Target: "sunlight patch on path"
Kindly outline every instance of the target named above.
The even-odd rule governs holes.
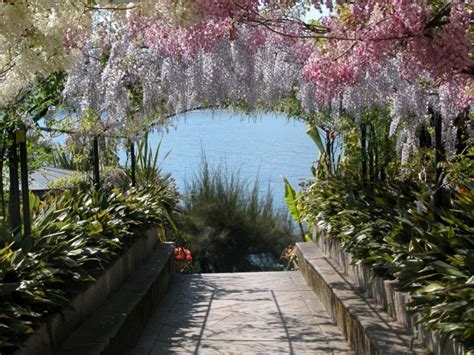
[[[132,354],[206,353],[280,353],[285,354],[352,353],[351,349],[299,272],[290,272],[238,273],[227,274],[177,275],[172,287],[148,324],[144,328],[142,335]]]

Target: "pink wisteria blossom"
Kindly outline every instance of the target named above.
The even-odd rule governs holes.
[[[232,32],[232,23],[230,18],[223,18],[204,22],[185,28],[176,27],[168,23],[161,21],[155,21],[148,26],[143,32],[145,45],[149,47],[157,50],[164,56],[179,56],[191,58],[197,54],[200,49],[205,50],[210,50],[216,41],[221,38],[229,38]]]
[[[277,47],[283,42],[298,42],[299,46],[295,48],[299,61],[304,61],[303,78],[314,83],[316,98],[322,105],[339,96],[346,87],[356,84],[367,72],[375,74],[392,58],[399,56],[404,63],[399,74],[413,81],[422,73],[433,81],[434,85],[460,88],[472,85],[474,60],[470,54],[473,50],[473,38],[469,30],[472,7],[466,2],[455,0],[442,7],[436,9],[425,0],[363,0],[355,2],[337,1],[337,7],[333,8],[333,1],[311,1],[316,8],[325,6],[333,10],[330,15],[322,19],[316,27],[307,26],[298,16],[302,13],[297,10],[303,1],[250,0],[220,1],[200,0],[191,2],[189,6],[195,17],[193,25],[182,27],[159,20],[149,22],[143,30],[147,44],[165,54],[191,57],[201,50],[210,50],[214,42],[222,37],[233,41],[238,33],[235,28],[243,24],[249,24],[255,30],[247,32],[246,45],[249,51],[255,51],[270,38]],[[473,102],[462,93],[456,106],[461,107]],[[282,36],[268,36],[272,32]]]
[[[307,62],[304,69],[305,77],[315,83],[318,98],[323,101],[336,97],[347,86],[352,85],[363,77],[367,71],[373,73],[382,69],[392,57],[401,56],[404,64],[399,74],[411,80],[416,80],[421,75],[428,77],[438,87],[465,87],[472,86],[474,60],[469,53],[473,53],[473,37],[469,30],[471,10],[468,4],[454,1],[438,12],[433,12],[427,2],[422,0],[411,1],[397,0],[387,1],[361,1],[351,6],[349,12],[341,11],[340,16],[336,15],[324,23],[330,30],[327,36],[329,40],[323,46],[323,50],[316,50]],[[460,108],[472,103],[472,89],[460,95],[456,105]],[[469,100],[466,95],[471,96]]]
[[[141,132],[140,117],[153,117],[155,113],[164,116],[201,107],[216,107],[244,103],[248,109],[271,108],[290,97],[296,97],[303,111],[309,114],[328,109],[336,117],[341,111],[357,120],[368,109],[389,110],[391,119],[391,133],[398,136],[400,155],[406,158],[417,149],[416,133],[427,121],[429,107],[442,113],[445,145],[448,150],[453,149],[456,130],[454,123],[458,115],[473,104],[473,37],[469,31],[471,8],[467,3],[453,1],[440,8],[434,8],[423,0],[364,0],[353,3],[339,2],[328,15],[313,23],[302,22],[302,1],[258,1],[249,0],[235,1],[183,1],[183,8],[192,11],[192,16],[184,14],[187,20],[185,24],[176,19],[130,11],[125,22],[117,24],[107,45],[85,46],[84,56],[70,75],[65,93],[81,93],[77,96],[67,95],[73,106],[82,109],[92,106],[104,113],[104,126],[122,131]],[[108,61],[101,69],[97,54],[91,56],[86,52],[100,47]],[[315,1],[314,7],[331,6],[327,1]],[[141,98],[141,108],[136,107],[136,95]]]

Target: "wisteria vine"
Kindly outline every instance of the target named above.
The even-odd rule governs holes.
[[[15,38],[26,46],[33,45],[24,39],[24,31],[38,31],[40,26],[49,29],[35,39],[34,48],[38,48],[46,64],[48,56],[55,59],[50,68],[45,65],[36,71],[41,74],[68,67],[71,55],[75,63],[70,70],[64,93],[65,101],[82,116],[95,116],[97,123],[93,129],[135,136],[154,123],[166,125],[170,115],[196,108],[241,105],[249,109],[270,109],[286,98],[296,96],[302,109],[308,114],[330,107],[339,107],[333,113],[337,115],[342,112],[358,120],[365,110],[382,107],[390,109],[392,133],[398,132],[401,156],[406,157],[417,148],[416,131],[426,123],[429,107],[442,114],[445,148],[453,151],[456,134],[455,118],[473,105],[473,36],[471,31],[472,5],[467,1],[385,0],[338,1],[322,0],[162,0],[125,4],[115,7],[106,2],[94,1],[83,4],[68,2],[64,8],[51,1],[40,3],[36,1],[1,4],[6,14],[18,11],[15,27],[3,16],[0,25],[6,32],[1,34],[2,56],[2,82],[7,88],[0,99],[10,98],[18,85],[7,86],[21,76],[23,85],[31,75],[21,58],[27,58],[16,46],[13,58],[9,54]],[[311,6],[329,13],[314,21],[303,21],[303,16]],[[53,47],[41,44],[42,40],[57,43]],[[67,25],[67,10],[73,26]],[[50,39],[63,36],[61,43]]]

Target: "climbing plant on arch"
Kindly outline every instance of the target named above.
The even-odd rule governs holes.
[[[345,89],[357,85],[368,76],[376,76],[396,58],[401,66],[397,74],[407,81],[423,80],[423,88],[438,90],[444,95],[440,101],[452,101],[453,109],[463,108],[472,103],[472,34],[469,29],[472,6],[469,2],[435,0],[431,1],[369,0],[358,1],[306,0],[281,1],[277,0],[223,0],[213,1],[169,0],[136,2],[95,0],[70,0],[65,2],[47,1],[2,2],[1,41],[2,102],[7,102],[36,77],[69,67],[81,53],[88,52],[93,55],[87,45],[95,37],[95,44],[107,50],[116,41],[125,40],[139,42],[141,47],[157,51],[160,57],[170,57],[190,60],[201,52],[212,52],[223,41],[241,41],[248,52],[254,52],[263,46],[290,47],[293,61],[298,63],[298,77],[313,86],[315,101],[326,105],[344,93]],[[320,9],[325,6],[330,13],[316,21],[305,22],[300,19],[310,6]],[[151,74],[143,70],[142,75]]]
[[[465,0],[364,0],[358,1],[288,0],[170,0],[133,2],[97,0],[25,0],[0,3],[0,110],[14,113],[5,116],[5,127],[14,132],[20,124],[31,130],[37,128],[37,119],[52,112],[59,95],[43,101],[42,110],[20,109],[19,104],[37,79],[59,72],[67,72],[62,98],[77,114],[56,123],[55,129],[66,129],[89,135],[107,135],[134,138],[154,124],[166,125],[173,114],[200,107],[233,106],[248,110],[284,108],[290,104],[292,114],[307,115],[324,112],[337,122],[347,117],[360,124],[361,136],[369,133],[364,125],[363,116],[370,110],[388,111],[392,135],[396,135],[401,161],[406,163],[419,147],[418,130],[435,118],[437,152],[444,150],[453,155],[457,152],[459,116],[464,119],[473,102],[473,62],[472,5]],[[314,21],[302,21],[303,16],[312,5],[316,10],[325,7],[324,16]]]
[[[149,124],[144,117],[178,112],[196,107],[234,104],[251,109],[273,108],[289,97],[297,98],[302,109],[308,113],[332,107],[335,114],[343,112],[359,119],[364,110],[389,106],[392,118],[392,133],[401,128],[401,156],[405,159],[417,148],[415,135],[418,127],[427,121],[428,107],[442,114],[445,147],[454,152],[456,129],[453,124],[457,115],[473,104],[473,84],[472,34],[468,30],[473,7],[460,1],[361,1],[351,5],[342,1],[334,8],[331,1],[313,1],[312,5],[319,9],[323,4],[331,9],[330,15],[306,24],[301,19],[309,3],[302,1],[265,1],[261,7],[258,1],[169,1],[153,5],[146,2],[127,11],[127,16],[100,32],[109,35],[87,37],[76,45],[83,50],[66,83],[65,98],[72,106],[82,112],[91,108],[106,115],[106,125],[111,128],[138,127],[140,123]]]
[[[232,105],[247,109],[274,109],[289,99],[300,115],[329,109],[333,116],[348,115],[358,121],[366,110],[388,108],[392,118],[391,133],[398,132],[399,152],[404,163],[418,148],[417,131],[430,120],[429,112],[438,112],[438,146],[450,152],[456,152],[458,135],[457,118],[473,103],[473,37],[470,27],[472,4],[460,0],[444,1],[365,0],[354,3],[347,1],[304,0],[285,1],[229,0],[207,1],[174,0],[123,2],[69,0],[65,2],[49,1],[31,1],[5,2],[1,3],[0,40],[0,78],[2,86],[0,101],[3,107],[14,106],[25,90],[37,77],[64,70],[68,72],[63,98],[77,113],[81,128],[93,133],[134,137],[154,124],[167,124],[169,115],[199,107]],[[319,20],[305,22],[301,19],[310,7],[320,10],[326,8]],[[29,110],[17,113],[29,129],[35,128]]]

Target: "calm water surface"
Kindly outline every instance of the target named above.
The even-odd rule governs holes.
[[[150,144],[155,148],[159,141],[163,137],[161,153],[162,158],[168,150],[172,152],[162,163],[163,172],[170,173],[175,180],[180,192],[184,191],[185,181],[191,179],[198,171],[204,153],[211,167],[225,167],[230,171],[240,171],[241,176],[252,184],[258,177],[260,184],[261,193],[265,194],[270,188],[274,196],[275,206],[284,208],[284,186],[281,176],[285,176],[295,187],[302,180],[311,177],[310,167],[317,155],[317,148],[305,132],[305,123],[289,119],[285,115],[272,113],[253,116],[243,116],[225,111],[213,111],[203,110],[176,117],[176,128],[172,128],[166,133],[154,133],[150,135]]]

